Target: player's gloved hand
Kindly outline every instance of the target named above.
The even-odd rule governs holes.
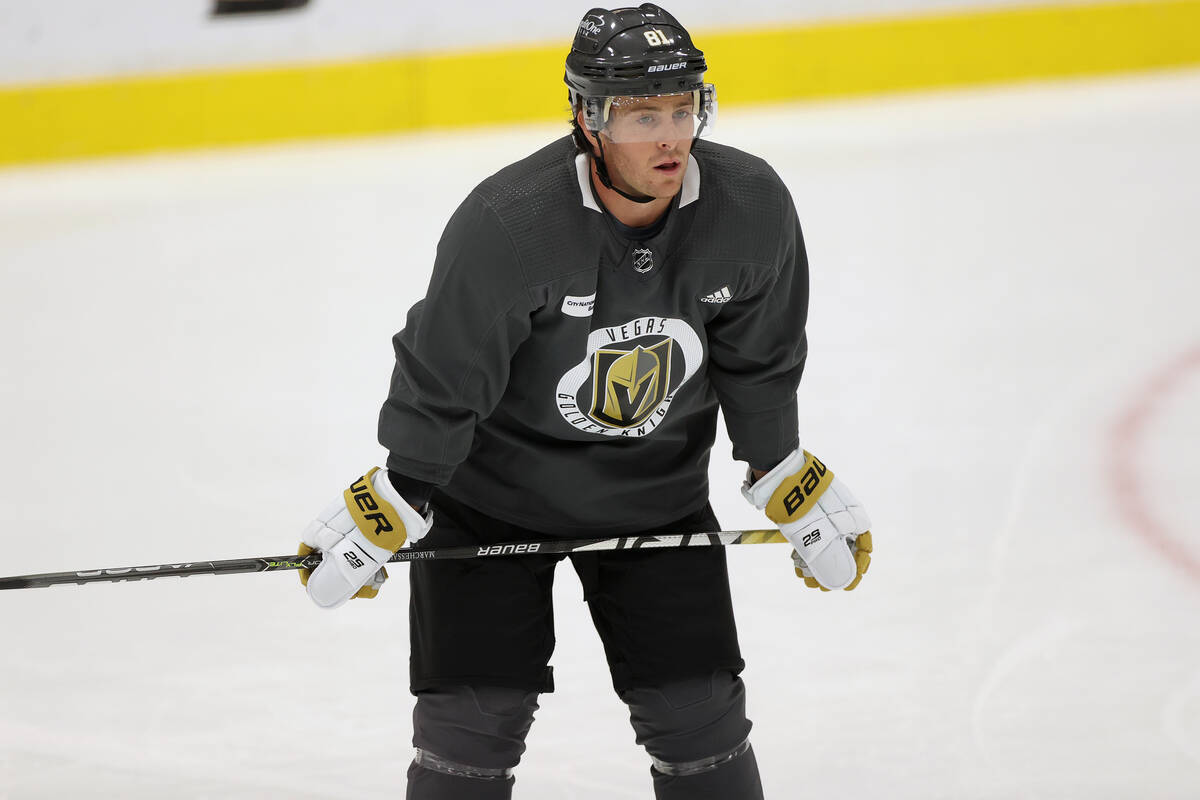
[[[853,590],[869,568],[872,549],[869,518],[861,504],[824,464],[807,452],[798,449],[755,482],[749,474],[741,490],[748,501],[774,521],[794,548],[793,557],[797,574],[812,588]]]
[[[393,554],[406,543],[414,544],[427,533],[432,523],[432,514],[422,515],[405,502],[390,482],[387,472],[376,467],[355,481],[342,497],[327,507],[303,532],[299,555],[307,555],[316,550],[323,551],[322,562],[313,570],[300,570],[300,579],[314,603],[321,608],[330,609],[338,607],[353,597],[373,598],[388,575],[383,566]]]

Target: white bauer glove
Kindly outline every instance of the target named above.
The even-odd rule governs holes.
[[[741,488],[744,497],[779,526],[781,532],[794,547],[793,558],[797,575],[810,587],[827,590],[856,588],[869,567],[872,549],[870,521],[862,505],[825,465],[805,450],[796,449],[773,469],[754,482],[751,470]]]
[[[383,565],[406,543],[414,544],[426,534],[432,525],[432,513],[423,516],[405,501],[391,484],[386,471],[376,467],[358,479],[343,493],[343,497],[330,505],[303,531],[299,554],[303,556],[318,550],[323,553],[322,562],[313,570],[300,570],[300,579],[312,601],[324,610],[336,608],[353,597],[374,598],[387,575]]]

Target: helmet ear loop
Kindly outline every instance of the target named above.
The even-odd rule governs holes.
[[[588,99],[584,99],[584,115],[585,125],[595,138],[595,150],[592,154],[598,176],[605,187],[616,191],[611,182],[605,162],[601,131],[608,120],[612,99],[605,97],[603,101],[603,106],[598,108]]]
[[[709,122],[708,103],[705,97],[706,93],[704,89],[699,89],[693,91],[693,115],[701,121],[692,139],[700,138]]]
[[[692,94],[693,98],[692,109],[693,116],[701,121],[693,136],[693,141],[700,137],[707,123],[707,114],[702,114],[701,94],[701,90],[693,90]]]

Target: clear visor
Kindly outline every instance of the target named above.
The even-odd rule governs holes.
[[[614,143],[670,141],[706,135],[712,131],[716,120],[716,101],[715,90],[710,83],[701,89],[690,92],[660,95],[588,98],[592,106],[588,127],[601,133]]]

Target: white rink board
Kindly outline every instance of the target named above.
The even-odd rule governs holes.
[[[0,86],[207,68],[349,59],[404,53],[561,42],[565,56],[577,23],[592,5],[551,0],[524,0],[520,4],[457,0],[426,4],[391,0],[315,0],[302,12],[211,21],[212,0],[122,0],[103,4],[81,0],[0,0]],[[697,31],[845,18],[1042,4],[1036,0],[810,0],[782,4],[775,0],[744,0],[735,4],[710,0],[679,0],[662,4],[691,30]],[[461,87],[465,97],[473,91],[502,91],[502,87]],[[1059,0],[1061,5],[1082,4],[1087,0]]]
[[[730,554],[755,741],[768,798],[1192,798],[1200,781],[1200,586],[1122,506],[1110,482],[1123,463],[1136,466],[1132,495],[1179,550],[1199,559],[1200,370],[1179,359],[1200,346],[1195,236],[1200,168],[1200,72],[1148,77],[794,107],[722,116],[719,139],[766,156],[790,185],[804,224],[814,274],[809,365],[801,391],[802,437],[865,501],[875,521],[876,562],[860,590],[829,596],[802,589],[781,546],[734,547]],[[384,458],[373,433],[390,372],[390,336],[423,291],[436,241],[449,212],[480,178],[562,131],[542,126],[16,169],[0,173],[0,503],[5,523],[0,575],[289,552],[301,527],[363,468]],[[410,744],[405,567],[396,567],[379,600],[319,613],[289,575],[214,577],[0,593],[0,798],[338,798],[401,795]],[[545,696],[516,785],[521,800],[607,800],[648,797],[648,762],[635,745],[570,569],[558,573],[556,694]],[[723,439],[713,453],[713,505],[727,528],[762,524],[735,489],[741,473]],[[347,705],[347,680],[377,692],[378,711]],[[1115,431],[1131,409],[1145,411],[1126,437]]]

